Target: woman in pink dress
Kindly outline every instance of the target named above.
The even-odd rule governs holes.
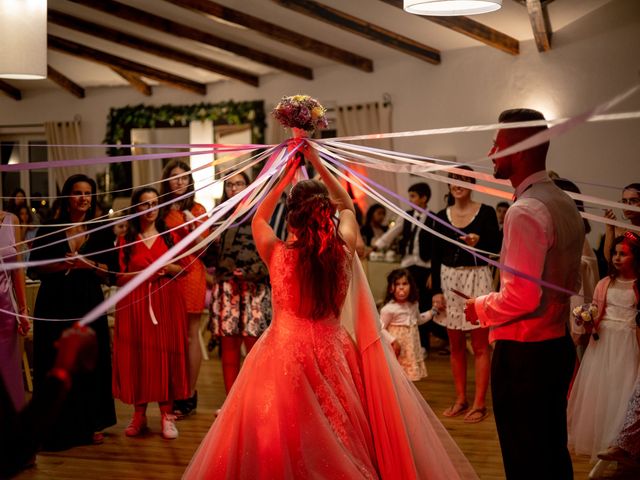
[[[269,224],[269,220],[284,188],[292,181],[296,166],[292,165],[256,211],[252,225],[257,248],[269,269],[272,281],[273,322],[252,349],[219,415],[197,451],[184,475],[186,479],[220,478],[225,479],[373,479],[377,478],[436,479],[474,478],[475,474],[413,385],[404,375],[389,346],[381,342],[370,291],[362,289],[362,269],[354,256],[358,227],[350,196],[320,162],[315,150],[307,146],[305,153],[325,183],[304,180],[293,187],[287,203],[289,236],[287,242],[279,241]],[[347,294],[355,322],[367,319],[367,325],[354,324],[357,346],[340,320]]]
[[[114,334],[113,363],[113,396],[135,407],[133,418],[124,433],[131,437],[140,435],[147,427],[146,409],[149,402],[158,402],[161,413],[161,430],[163,438],[174,439],[179,435],[174,422],[172,401],[177,398],[185,398],[189,392],[188,375],[186,363],[186,312],[182,296],[173,294],[176,284],[171,278],[183,271],[179,264],[168,264],[153,277],[139,286],[117,304]],[[118,239],[121,272],[118,276],[118,285],[123,285],[165,253],[174,244],[172,236],[164,231],[166,227],[159,217],[158,208],[158,194],[155,189],[142,187],[133,193],[131,203],[133,212],[146,212],[131,219],[127,233]]]
[[[20,351],[18,339],[18,334],[26,335],[30,327],[27,308],[24,270],[21,268],[9,270],[3,268],[0,274],[0,324],[0,373],[16,411],[21,410],[24,405],[25,398],[20,361]],[[0,210],[0,264],[7,262],[14,262],[20,259],[16,244],[17,239],[18,219],[11,213]],[[22,315],[17,318],[16,314]]]

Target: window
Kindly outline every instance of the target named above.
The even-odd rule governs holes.
[[[23,188],[34,213],[49,207],[51,195],[55,196],[55,185],[48,169],[36,169],[10,172],[0,172],[0,195],[2,199],[3,208],[6,209],[11,196],[17,188]],[[42,162],[48,161],[48,151],[43,133],[1,133],[0,138],[0,161],[2,165],[9,165]]]

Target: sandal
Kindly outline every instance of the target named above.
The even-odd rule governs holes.
[[[464,422],[469,424],[478,423],[485,419],[489,414],[489,413],[486,407],[481,407],[479,408],[474,408],[467,413],[464,418]]]
[[[459,416],[468,411],[469,405],[466,401],[463,403],[455,403],[443,412],[443,416],[451,418]]]

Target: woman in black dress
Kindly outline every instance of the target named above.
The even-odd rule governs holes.
[[[32,261],[57,258],[67,259],[33,268],[41,281],[35,305],[34,317],[45,319],[62,319],[57,321],[34,320],[34,393],[44,386],[47,374],[53,366],[56,353],[55,344],[64,330],[104,300],[101,284],[108,280],[108,272],[117,269],[117,255],[113,252],[95,254],[113,247],[105,235],[91,232],[87,222],[94,217],[96,201],[96,183],[86,175],[78,174],[68,178],[63,187],[56,216],[51,223],[73,225],[68,227],[51,225],[39,228],[30,257]],[[101,443],[103,437],[100,431],[116,423],[115,409],[111,388],[111,362],[109,333],[107,319],[106,314],[89,325],[96,333],[98,344],[96,370],[78,375],[59,416],[42,446],[47,450],[62,450],[81,444]]]

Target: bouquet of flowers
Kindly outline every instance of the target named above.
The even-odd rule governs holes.
[[[598,309],[596,305],[592,303],[580,305],[575,307],[572,312],[574,317],[575,324],[578,326],[584,325],[585,329],[589,333],[593,331],[595,321],[598,316]],[[596,331],[593,334],[594,340],[598,340],[599,337]]]
[[[273,116],[285,127],[300,129],[309,132],[313,131],[317,128],[325,128],[329,125],[326,116],[326,109],[315,99],[307,95],[295,95],[293,96],[283,97],[272,112]]]

